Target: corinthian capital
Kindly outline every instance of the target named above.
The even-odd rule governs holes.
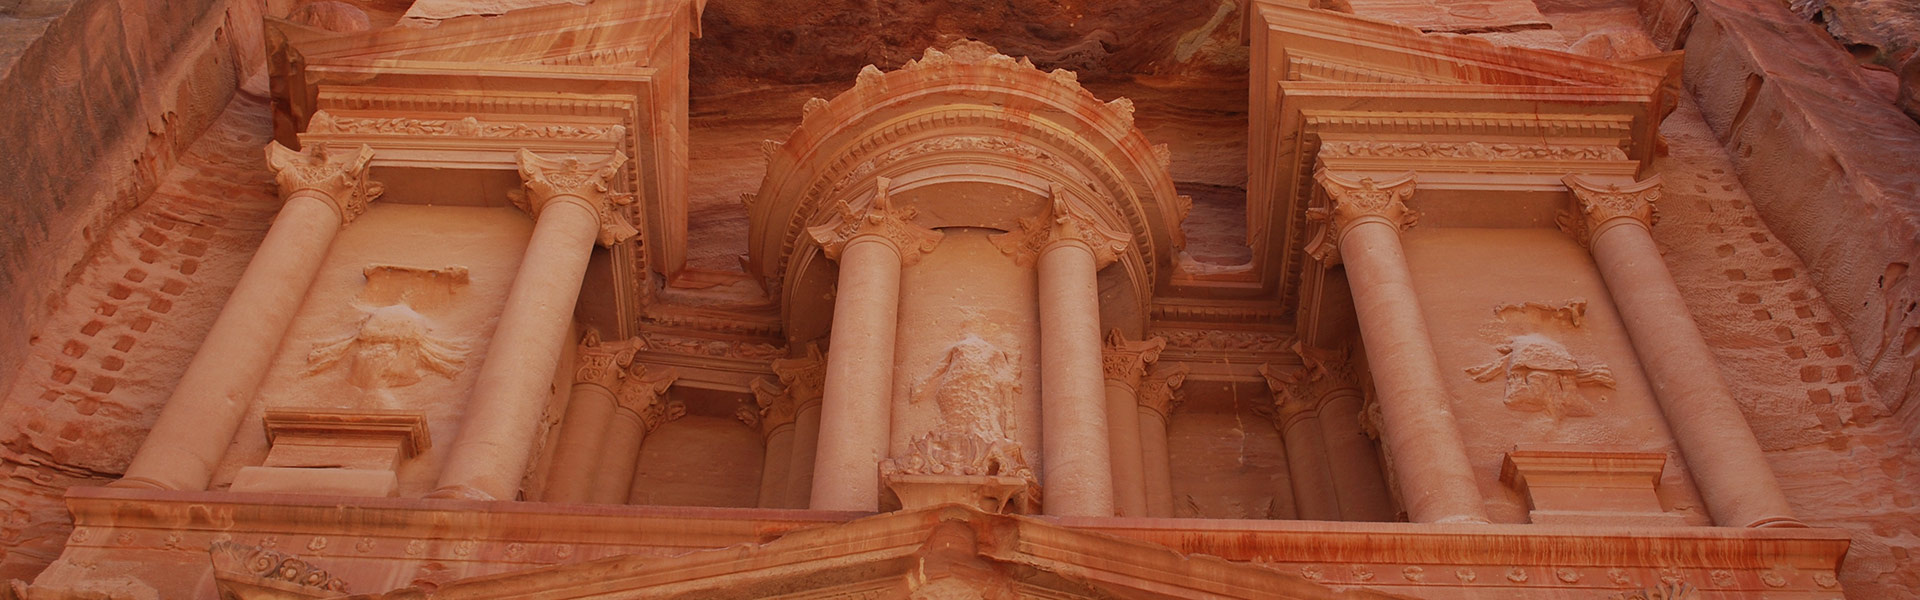
[[[826,368],[826,360],[818,345],[809,343],[805,355],[800,357],[776,359],[772,361],[771,368],[779,378],[786,393],[791,399],[796,410],[821,401],[824,395],[824,379]]]
[[[638,229],[629,222],[620,207],[634,204],[634,195],[612,192],[612,185],[628,157],[623,152],[615,151],[611,156],[590,164],[576,157],[546,158],[522,148],[518,155],[519,172],[522,178],[522,191],[510,197],[517,206],[537,219],[555,202],[572,202],[595,215],[600,229],[597,242],[605,247],[625,241],[638,233]]]
[[[371,147],[363,144],[351,155],[333,155],[324,145],[312,144],[298,153],[273,141],[266,148],[267,165],[274,174],[283,199],[290,199],[296,194],[304,192],[327,202],[341,218],[342,224],[349,223],[366,210],[369,203],[384,192],[383,184],[368,180],[368,166],[374,154]]]
[[[637,351],[645,348],[645,342],[638,338],[604,343],[596,331],[588,330],[579,345],[576,355],[577,364],[575,382],[595,384],[610,390],[616,390],[627,366],[631,363]]]
[[[1171,365],[1157,365],[1146,374],[1138,394],[1139,405],[1157,413],[1164,421],[1182,401],[1177,393],[1190,371],[1190,367],[1184,363],[1175,363]]]
[[[1590,245],[1595,236],[1605,228],[1620,224],[1636,224],[1649,228],[1658,220],[1654,205],[1660,197],[1661,178],[1657,175],[1644,181],[1624,185],[1593,182],[1578,174],[1570,174],[1562,179],[1573,195],[1574,205],[1559,215],[1558,225],[1583,245]]]
[[[666,422],[677,418],[684,413],[684,405],[680,405],[677,410],[663,402],[662,397],[678,378],[678,372],[674,368],[654,373],[643,364],[634,364],[630,368],[621,386],[616,392],[617,406],[639,416],[649,432]]]
[[[829,259],[838,260],[846,245],[858,237],[875,236],[888,242],[899,252],[903,265],[913,265],[925,253],[932,251],[943,237],[942,233],[923,227],[912,222],[918,211],[911,207],[895,208],[890,200],[890,178],[880,177],[877,181],[877,189],[868,203],[858,206],[850,198],[837,204],[837,213],[825,223],[809,228],[808,233],[824,250]]]
[[[1314,176],[1331,201],[1330,206],[1307,209],[1307,217],[1317,230],[1307,247],[1307,252],[1321,261],[1336,262],[1339,239],[1352,227],[1363,222],[1381,222],[1399,229],[1411,228],[1417,221],[1417,214],[1405,205],[1414,193],[1415,173],[1410,172],[1385,180],[1376,180],[1371,177],[1345,178],[1321,168]]]
[[[759,426],[763,437],[769,437],[779,429],[793,424],[797,417],[797,406],[789,389],[764,378],[757,378],[751,382],[749,386],[755,398]]]
[[[1166,339],[1155,337],[1139,341],[1128,341],[1117,328],[1109,332],[1103,346],[1103,369],[1106,379],[1120,382],[1129,387],[1137,388],[1147,367],[1158,359],[1160,352],[1166,347]]]
[[[1071,201],[1064,188],[1058,184],[1053,184],[1051,191],[1052,204],[1048,213],[1019,220],[1020,230],[991,236],[992,242],[1003,252],[1013,257],[1018,265],[1029,266],[1035,264],[1039,255],[1056,243],[1083,243],[1094,255],[1097,267],[1103,268],[1116,260],[1130,246],[1129,237],[1125,232],[1106,226],[1100,216],[1088,208]]]

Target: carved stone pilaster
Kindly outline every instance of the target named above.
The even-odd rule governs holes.
[[[1140,405],[1156,413],[1164,420],[1170,417],[1171,413],[1183,400],[1177,393],[1191,369],[1186,363],[1156,364],[1145,376],[1138,395]]]
[[[1126,232],[1107,226],[1101,217],[1089,209],[1070,201],[1065,189],[1057,183],[1051,189],[1052,204],[1048,213],[1019,220],[1019,230],[990,236],[991,241],[1004,253],[1013,257],[1017,264],[1028,267],[1036,264],[1039,255],[1054,243],[1083,243],[1091,250],[1096,260],[1096,266],[1102,268],[1114,262],[1130,246],[1130,238]]]
[[[912,223],[918,211],[911,207],[893,207],[889,190],[891,182],[889,178],[879,177],[876,192],[865,205],[857,206],[850,199],[838,203],[836,214],[826,222],[808,229],[809,235],[822,246],[828,258],[838,260],[847,243],[864,236],[877,236],[888,241],[899,252],[903,267],[916,263],[923,254],[932,251],[943,238],[943,233]]]
[[[612,192],[612,186],[628,156],[617,150],[608,158],[590,164],[572,155],[554,160],[523,149],[518,154],[519,169],[522,179],[522,191],[509,196],[513,203],[537,219],[554,202],[572,202],[595,215],[600,227],[597,243],[609,247],[632,237],[638,232],[619,207],[634,204],[634,194]]]
[[[757,408],[757,422],[763,437],[771,437],[778,429],[791,426],[797,419],[798,407],[788,389],[764,378],[757,378],[750,383],[749,387],[754,395]]]
[[[375,153],[370,146],[363,144],[350,156],[335,156],[322,145],[313,144],[298,153],[276,142],[271,142],[266,149],[267,166],[274,174],[284,200],[301,193],[324,200],[337,212],[343,225],[349,223],[366,210],[371,201],[383,194],[384,186],[368,179],[368,166]]]
[[[809,343],[805,355],[801,357],[777,359],[772,361],[771,368],[779,378],[796,411],[820,402],[824,395],[824,380],[826,369],[826,359],[817,344]]]
[[[1351,179],[1336,175],[1322,168],[1314,176],[1331,201],[1331,206],[1308,208],[1306,216],[1314,231],[1306,247],[1307,253],[1316,259],[1329,264],[1338,262],[1338,244],[1342,235],[1355,225],[1371,221],[1384,223],[1402,230],[1416,225],[1418,215],[1405,204],[1414,192],[1415,174],[1411,172],[1383,181],[1377,181],[1370,177]]]
[[[618,389],[626,367],[630,365],[637,351],[646,347],[646,343],[640,338],[611,342],[602,342],[598,333],[589,329],[581,340],[576,356],[575,382],[595,384],[612,391]]]
[[[678,378],[678,370],[668,369],[654,374],[643,364],[634,364],[629,368],[622,384],[616,392],[616,399],[618,407],[638,416],[649,433],[662,424],[679,418],[685,414],[685,405],[678,402],[663,402],[662,397]]]
[[[1103,349],[1103,369],[1106,379],[1110,381],[1118,381],[1131,388],[1137,389],[1148,366],[1156,361],[1168,342],[1164,339],[1156,336],[1142,341],[1128,341],[1117,328],[1108,332]]]
[[[1579,174],[1569,174],[1562,179],[1574,197],[1572,205],[1560,214],[1557,220],[1559,227],[1584,246],[1589,246],[1597,233],[1613,224],[1626,224],[1635,223],[1648,228],[1657,222],[1656,203],[1660,196],[1661,178],[1657,175],[1643,181],[1624,186],[1610,183],[1602,184],[1589,181]]]

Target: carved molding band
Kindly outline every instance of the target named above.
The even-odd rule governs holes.
[[[324,145],[311,144],[302,151],[297,152],[273,141],[266,148],[267,167],[275,176],[283,199],[290,199],[298,193],[326,201],[339,216],[343,225],[349,223],[366,210],[370,202],[384,193],[384,185],[368,180],[368,167],[374,155],[372,148],[363,144],[350,156],[332,156]]]
[[[1660,196],[1661,178],[1657,175],[1643,181],[1623,186],[1614,183],[1602,184],[1592,182],[1577,174],[1569,174],[1562,179],[1573,196],[1573,206],[1559,215],[1558,222],[1561,229],[1585,246],[1590,244],[1604,228],[1619,224],[1637,223],[1648,228],[1657,222],[1655,204]]]
[[[572,156],[555,159],[543,157],[523,148],[518,155],[519,170],[522,178],[522,192],[511,197],[516,206],[538,219],[553,202],[572,202],[594,214],[600,229],[597,243],[608,247],[637,235],[639,230],[630,223],[621,207],[632,205],[635,200],[633,194],[614,193],[611,186],[621,167],[628,159],[624,152],[616,151],[608,158],[590,164]]]
[[[1002,252],[1011,256],[1022,266],[1033,266],[1039,256],[1058,243],[1083,243],[1094,256],[1097,268],[1103,268],[1117,260],[1130,246],[1130,236],[1123,231],[1106,226],[1101,217],[1090,209],[1072,201],[1062,185],[1053,183],[1050,192],[1052,202],[1050,211],[1046,214],[1020,219],[1020,231],[992,235],[990,239]]]
[[[1405,205],[1414,193],[1415,175],[1412,171],[1385,181],[1377,181],[1370,177],[1348,179],[1321,169],[1314,176],[1331,200],[1331,206],[1308,208],[1306,216],[1318,230],[1308,243],[1307,252],[1322,262],[1337,262],[1338,241],[1353,227],[1363,222],[1380,222],[1401,230],[1414,226],[1418,215]]]
[[[1623,149],[1616,146],[1600,145],[1568,145],[1422,141],[1341,141],[1323,141],[1318,155],[1323,158],[1409,158],[1432,159],[1509,160],[1556,160],[1619,161],[1630,160]]]
[[[337,116],[321,110],[310,120],[307,133],[332,134],[357,134],[491,138],[522,138],[560,140],[596,140],[619,141],[625,138],[626,128],[620,125],[592,126],[553,124],[535,124],[512,122],[483,122],[471,117],[456,119],[424,119],[408,117],[365,118]]]
[[[892,181],[888,178],[880,177],[874,194],[865,206],[855,206],[851,199],[841,201],[833,218],[825,223],[808,229],[809,235],[821,245],[828,258],[838,260],[845,247],[856,238],[873,236],[887,241],[900,255],[903,267],[916,263],[923,254],[932,251],[943,237],[942,233],[917,225],[911,221],[918,213],[913,207],[896,208],[892,205],[889,189]]]

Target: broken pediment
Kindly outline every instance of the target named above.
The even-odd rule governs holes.
[[[541,597],[755,599],[780,598],[932,598],[977,599],[1170,598],[1355,599],[1396,597],[1370,591],[1340,591],[1266,567],[1178,553],[1153,544],[1070,529],[1038,519],[992,514],[957,504],[874,516],[846,523],[795,531],[770,542],[694,552],[668,558],[634,555],[450,581],[429,590],[412,587],[351,598],[366,600],[407,600],[423,598],[523,598],[538,591]]]

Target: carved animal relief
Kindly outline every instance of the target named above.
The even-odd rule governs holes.
[[[317,344],[308,355],[309,375],[325,372],[343,364],[349,369],[347,380],[355,386],[372,392],[385,403],[391,403],[393,397],[384,390],[413,385],[430,373],[452,379],[464,362],[468,345],[434,334],[428,319],[404,303],[370,309],[354,333]]]
[[[1603,364],[1581,365],[1564,345],[1537,333],[1513,337],[1509,343],[1495,347],[1503,356],[1485,364],[1465,369],[1475,381],[1486,382],[1504,378],[1506,382],[1505,405],[1515,410],[1547,413],[1556,419],[1569,416],[1589,416],[1595,414],[1593,406],[1579,390],[1582,384],[1613,388],[1615,383],[1610,370]]]

